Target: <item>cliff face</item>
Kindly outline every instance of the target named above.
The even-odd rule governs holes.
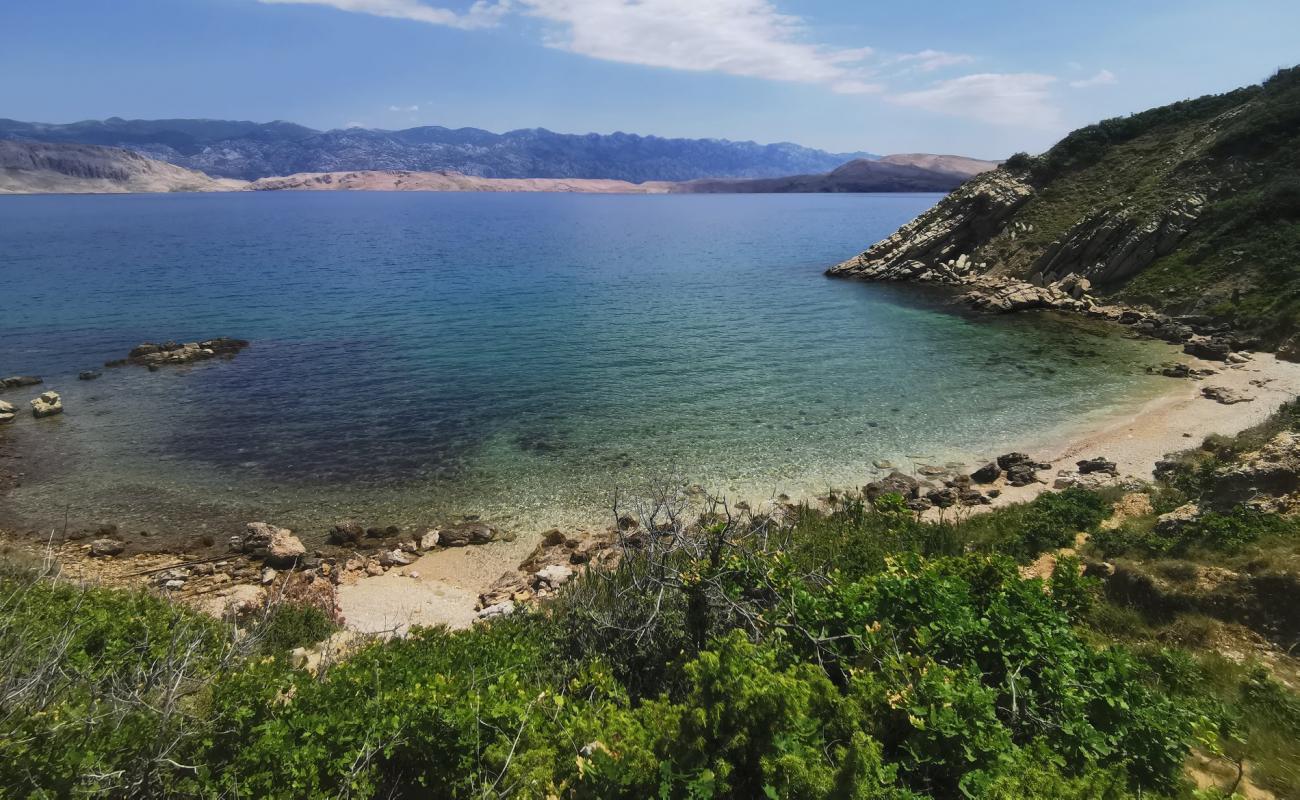
[[[63,193],[107,193],[241,190],[245,185],[240,181],[214,179],[202,173],[147,158],[127,150],[86,145],[6,141],[0,140],[0,194]]]
[[[1077,130],[1040,157],[1015,156],[997,170],[978,175],[922,216],[858,256],[832,268],[828,274],[874,280],[912,280],[988,287],[1021,284],[1088,304],[1091,294],[1176,315],[1203,317],[1260,335],[1274,344],[1294,333],[1300,320],[1300,67],[1281,72],[1262,85],[1171,105]]]

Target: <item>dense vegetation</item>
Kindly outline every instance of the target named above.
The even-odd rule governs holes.
[[[8,796],[391,797],[863,798],[1190,797],[1183,767],[1191,748],[1258,766],[1256,777],[1288,791],[1300,784],[1285,768],[1300,740],[1300,698],[1260,667],[1151,643],[1173,622],[1115,602],[1067,556],[1045,577],[1023,578],[1020,566],[1099,527],[1114,498],[1072,489],[983,515],[935,523],[918,521],[896,498],[837,498],[831,513],[797,508],[784,520],[706,516],[702,524],[661,524],[648,545],[628,550],[618,569],[578,580],[549,605],[461,632],[425,630],[400,641],[376,642],[316,673],[291,667],[286,651],[332,630],[321,616],[288,606],[235,630],[145,594],[80,588],[10,568],[0,581],[0,783]]]

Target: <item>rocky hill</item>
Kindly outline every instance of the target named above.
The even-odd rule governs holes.
[[[93,193],[226,191],[244,189],[244,182],[212,178],[202,173],[150,159],[128,150],[87,145],[0,141],[0,194]]]
[[[516,130],[501,134],[473,128],[451,129],[434,125],[394,131],[357,128],[320,131],[285,122],[260,123],[213,120],[127,120],[114,118],[68,124],[43,124],[0,119],[0,139],[77,143],[120,147],[210,175],[248,180],[299,173],[384,170],[453,171],[472,176],[503,178],[590,178],[640,182],[654,180],[683,181],[707,177],[759,178],[828,171],[850,159],[871,156],[866,153],[835,154],[788,143],[762,144],[714,139],[677,139],[621,133],[576,135],[555,133],[541,128]]]
[[[878,160],[856,159],[848,162],[827,173],[748,180],[700,180],[680,184],[675,191],[697,193],[827,193],[860,192],[949,192],[966,181],[970,175],[911,164],[888,161],[893,155]]]
[[[931,170],[959,175],[967,178],[996,168],[1001,162],[970,158],[964,156],[917,153],[885,155],[879,160],[884,163],[916,166]]]
[[[676,184],[661,182],[648,182],[637,184],[618,180],[545,178],[506,179],[476,177],[453,172],[419,172],[386,170],[318,173],[301,173],[287,176],[262,178],[248,184],[248,188],[258,191],[361,191],[530,192],[660,194],[671,192]]]
[[[1180,317],[1191,323],[1216,323],[1260,335],[1268,345],[1281,343],[1296,331],[1300,315],[1300,69],[1282,70],[1263,84],[1165,106],[1076,130],[1040,157],[1016,154],[998,169],[977,176],[925,214],[859,256],[830,269],[832,275],[880,280],[908,280],[960,284],[1015,279],[1086,305],[1088,293]],[[1043,305],[1036,294],[1023,305]],[[998,302],[996,308],[1021,306]]]

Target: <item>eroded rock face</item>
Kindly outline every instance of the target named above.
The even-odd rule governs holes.
[[[306,556],[306,549],[302,542],[288,529],[278,527],[262,522],[252,522],[247,525],[246,532],[241,536],[237,536],[232,543],[243,553],[261,559],[269,566],[282,569],[292,568],[300,559]]]
[[[1012,215],[1034,193],[1030,186],[1004,170],[995,170],[972,179],[942,200],[933,208],[862,254],[829,269],[830,275],[871,280],[912,280],[925,282],[958,284],[985,270],[987,265],[971,263],[969,254],[1001,232]]]
[[[1077,299],[1073,293],[1063,290],[1059,284],[1039,285],[1019,280],[989,276],[976,280],[978,287],[962,297],[965,302],[978,309],[998,313],[1009,313],[1027,310],[1044,309],[1082,312],[1089,308],[1090,302],[1081,292]],[[1070,286],[1079,287],[1079,283],[1071,283]]]
[[[36,398],[30,401],[34,417],[41,418],[48,417],[61,414],[64,410],[60,395],[53,391],[46,391]]]

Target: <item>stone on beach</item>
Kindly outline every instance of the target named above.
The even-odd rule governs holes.
[[[15,418],[17,413],[17,408],[10,403],[4,401],[0,401],[0,423],[12,422]]]
[[[248,524],[244,535],[233,542],[241,552],[263,560],[269,566],[279,568],[292,568],[298,560],[306,555],[306,549],[302,542],[288,529],[276,527],[263,522],[253,522]]]
[[[34,417],[42,418],[60,414],[64,410],[60,395],[53,391],[46,391],[36,398],[30,401]]]
[[[1234,389],[1224,387],[1208,386],[1202,388],[1201,393],[1205,398],[1213,400],[1221,404],[1228,405],[1245,402],[1251,402],[1255,399]]]
[[[89,553],[92,557],[107,557],[119,555],[124,551],[126,545],[122,542],[114,539],[102,538],[93,541],[90,546]]]

